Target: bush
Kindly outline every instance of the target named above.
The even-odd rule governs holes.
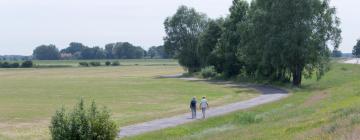
[[[114,61],[113,63],[112,61],[112,66],[120,66],[120,62],[118,61]]]
[[[97,66],[101,66],[101,63],[99,62],[90,62],[89,64],[92,66],[96,67]]]
[[[105,64],[106,66],[110,66],[111,64],[111,62],[110,61],[106,61]]]
[[[2,68],[10,68],[11,66],[9,62],[3,62],[1,65]]]
[[[68,140],[72,139],[85,140],[114,140],[117,136],[118,131],[118,127],[114,121],[110,119],[110,112],[105,108],[99,111],[94,101],[91,105],[87,110],[85,106],[82,98],[72,112],[66,113],[66,109],[62,108],[56,112],[51,121],[50,130],[51,136],[53,140],[62,140],[66,139]]]
[[[20,64],[17,62],[10,64],[10,67],[13,68],[19,68]]]
[[[79,62],[79,65],[84,67],[88,67],[89,65],[89,63],[85,62]]]
[[[32,68],[33,66],[33,62],[31,61],[24,61],[21,65],[22,68]]]
[[[204,78],[212,78],[216,76],[217,76],[218,73],[216,71],[214,66],[208,66],[210,67],[206,67],[202,69],[201,68],[200,75]]]

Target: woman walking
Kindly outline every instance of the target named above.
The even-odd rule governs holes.
[[[204,120],[206,116],[206,109],[209,108],[209,105],[207,101],[205,96],[204,96],[201,101],[200,103],[200,107],[198,107],[202,110],[203,118]]]

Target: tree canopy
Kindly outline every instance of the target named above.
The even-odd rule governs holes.
[[[359,39],[354,47],[352,52],[353,56],[358,57],[356,58],[360,58],[360,39]]]
[[[272,81],[288,81],[292,80],[293,85],[300,86],[303,77],[308,78],[315,74],[319,79],[329,69],[330,45],[336,50],[341,42],[341,31],[339,27],[340,22],[336,15],[336,8],[329,6],[329,0],[304,0],[300,1],[286,0],[253,0],[250,5],[246,0],[234,0],[230,10],[230,15],[220,22],[207,19],[205,15],[198,13],[192,8],[181,6],[175,14],[165,20],[165,26],[166,36],[164,40],[166,48],[169,54],[173,54],[178,58],[181,65],[189,69],[190,73],[210,65],[215,66],[215,69],[226,77],[243,76],[259,79],[264,79]]]
[[[197,51],[200,35],[206,27],[208,19],[206,15],[198,12],[193,8],[189,8],[185,6],[180,6],[176,13],[172,16],[167,18],[164,23],[166,35],[166,37],[164,38],[166,50],[171,54],[174,54],[176,58],[178,58],[180,65],[186,67],[190,72],[194,72],[200,70],[200,62]]]
[[[60,59],[60,53],[58,49],[55,45],[42,45],[38,47],[33,51],[33,55],[34,59],[43,60],[56,60]]]

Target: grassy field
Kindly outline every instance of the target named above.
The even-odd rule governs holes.
[[[128,138],[128,140],[156,140],[160,139],[179,140],[201,140],[205,139],[212,140],[231,140],[235,139],[242,140],[287,140],[301,140],[305,139],[322,140],[360,140],[360,65],[342,64],[335,63],[329,73],[319,81],[311,80],[305,80],[302,89],[297,89],[289,88],[293,94],[288,98],[281,101],[234,113],[228,115],[188,124],[177,127],[154,132],[134,137]]]
[[[34,64],[38,66],[46,67],[47,66],[68,67],[75,67],[79,66],[79,62],[101,62],[102,65],[105,65],[105,62],[108,61],[112,62],[115,61],[119,61],[121,65],[130,66],[136,65],[145,66],[154,66],[169,65],[173,66],[178,65],[178,64],[177,60],[171,59],[121,59],[115,60],[116,59],[112,60],[54,60],[34,60]]]
[[[181,67],[177,66],[140,66],[100,67],[93,67],[87,68],[75,67],[71,68],[33,69],[0,69],[0,139],[49,139],[49,133],[48,129],[49,121],[55,110],[63,106],[70,108],[82,97],[89,103],[94,99],[99,106],[106,105],[113,113],[112,117],[121,126],[174,115],[188,111],[188,103],[192,96],[196,96],[200,97],[206,95],[209,99],[211,104],[217,106],[241,100],[249,99],[258,95],[255,91],[244,89],[227,88],[220,85],[214,85],[203,82],[193,82],[176,79],[163,79],[155,78],[159,75],[177,74],[184,71]],[[129,60],[128,63],[143,63],[143,61]],[[51,61],[50,64],[59,63],[63,63]],[[170,63],[174,62],[167,60],[162,60]],[[47,63],[43,60],[41,63]],[[158,62],[154,61],[154,63],[164,63]]]

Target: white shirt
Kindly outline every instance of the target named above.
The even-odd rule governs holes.
[[[201,106],[201,108],[207,108],[207,100],[206,99],[202,99],[200,104]]]

